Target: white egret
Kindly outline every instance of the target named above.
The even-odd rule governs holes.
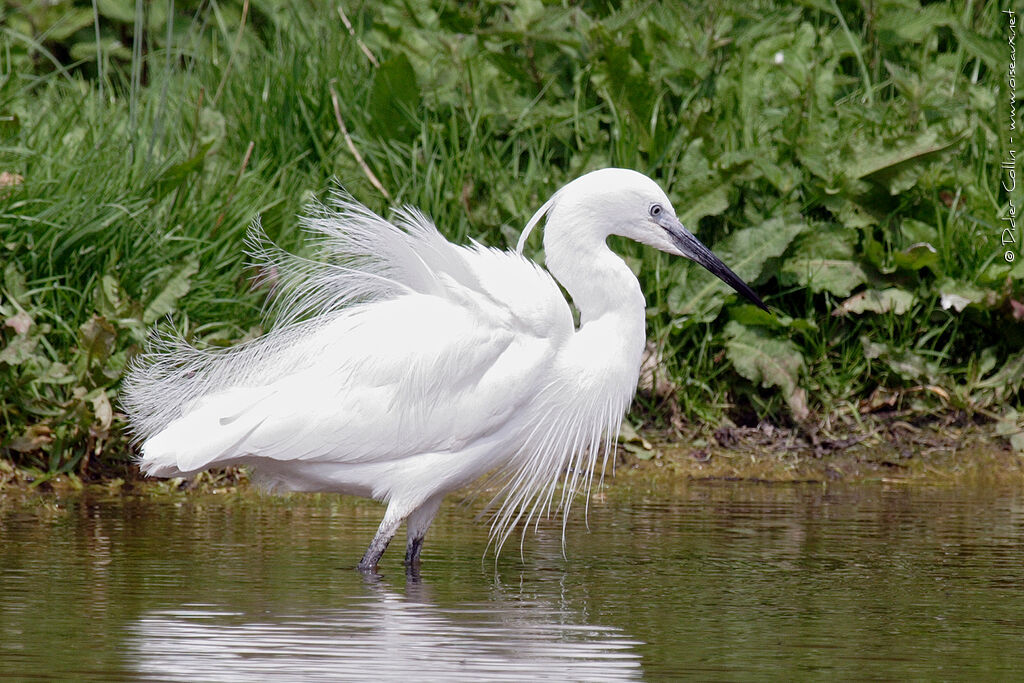
[[[160,341],[134,363],[126,382],[123,402],[142,445],[141,470],[152,477],[186,476],[211,467],[246,465],[266,483],[290,490],[342,492],[387,502],[384,519],[358,567],[372,572],[403,521],[407,522],[406,564],[418,564],[422,540],[445,495],[491,473],[502,479],[491,533],[499,548],[516,524],[560,508],[565,515],[576,492],[589,491],[597,461],[608,462],[623,417],[635,393],[645,342],[645,299],[634,273],[605,243],[610,234],[620,235],[699,263],[756,304],[765,307],[753,291],[680,223],[668,198],[655,182],[634,170],[606,169],[587,174],[563,186],[528,222],[515,252],[447,242],[427,217],[413,208],[399,208],[388,222],[344,193],[336,193],[333,208],[315,207],[302,222],[320,237],[321,259],[305,260],[270,245],[256,222],[250,236],[250,253],[277,281],[278,324],[263,337],[222,352],[200,351],[178,339]],[[528,234],[546,216],[544,243],[547,271],[521,254]],[[578,328],[557,282],[564,287],[580,315]]]

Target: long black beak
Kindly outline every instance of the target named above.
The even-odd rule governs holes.
[[[684,255],[702,266],[766,312],[770,312],[768,307],[748,285],[727,266],[709,249],[687,230],[683,226],[676,218],[667,219],[661,224],[666,230],[677,247]]]

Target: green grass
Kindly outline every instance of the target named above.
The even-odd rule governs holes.
[[[535,209],[561,184],[588,170],[612,164],[635,168],[660,180],[686,223],[779,311],[770,317],[744,304],[697,267],[622,241],[615,245],[638,271],[649,302],[649,337],[657,343],[672,393],[641,393],[633,421],[655,427],[765,420],[809,426],[881,406],[923,416],[952,411],[1001,419],[1006,434],[1019,428],[1024,362],[1024,264],[1006,265],[998,240],[1009,198],[1000,185],[1007,141],[1004,22],[994,3],[931,3],[923,10],[908,0],[873,3],[870,15],[854,2],[728,2],[688,8],[654,2],[615,8],[605,3],[369,3],[346,6],[347,15],[373,61],[348,33],[333,5],[285,1],[144,3],[149,13],[137,16],[132,3],[66,2],[0,11],[0,170],[22,178],[0,191],[0,368],[0,456],[47,472],[98,471],[127,457],[116,404],[120,375],[152,326],[167,317],[206,344],[229,344],[259,332],[262,292],[250,291],[241,240],[255,215],[284,247],[303,249],[295,217],[311,196],[323,196],[334,178],[374,209],[405,202],[423,208],[453,240],[508,246]],[[352,143],[392,200],[388,202],[350,151],[332,104],[332,88]]]

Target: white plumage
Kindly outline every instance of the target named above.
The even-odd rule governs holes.
[[[336,491],[388,502],[384,521],[359,566],[371,571],[403,520],[408,526],[407,564],[417,563],[422,541],[444,495],[493,471],[502,481],[492,531],[499,548],[516,524],[560,508],[566,513],[576,492],[589,489],[597,461],[606,462],[636,386],[644,343],[645,300],[633,272],[604,244],[608,234],[619,234],[698,261],[762,306],[758,297],[680,225],[667,198],[654,182],[632,170],[606,169],[585,175],[562,188],[531,220],[516,252],[448,243],[427,218],[414,209],[399,209],[388,223],[342,192],[333,196],[333,208],[315,207],[302,222],[320,241],[316,260],[303,259],[273,247],[255,222],[248,245],[257,265],[274,279],[277,325],[257,340],[220,352],[199,351],[178,339],[160,341],[134,363],[126,381],[123,402],[142,445],[141,469],[154,477],[185,476],[207,468],[243,464],[271,485],[298,491]],[[544,244],[549,273],[520,254],[527,234],[547,214]],[[581,315],[578,328],[553,276],[565,287]]]

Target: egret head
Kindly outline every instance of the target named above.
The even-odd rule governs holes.
[[[682,225],[669,199],[655,182],[643,174],[627,169],[608,168],[586,174],[564,186],[531,218],[519,241],[518,249],[520,253],[529,233],[543,215],[565,212],[574,216],[577,222],[599,232],[602,238],[612,234],[626,237],[668,253],[688,258],[701,265],[755,304],[767,311],[767,307],[749,286]]]

